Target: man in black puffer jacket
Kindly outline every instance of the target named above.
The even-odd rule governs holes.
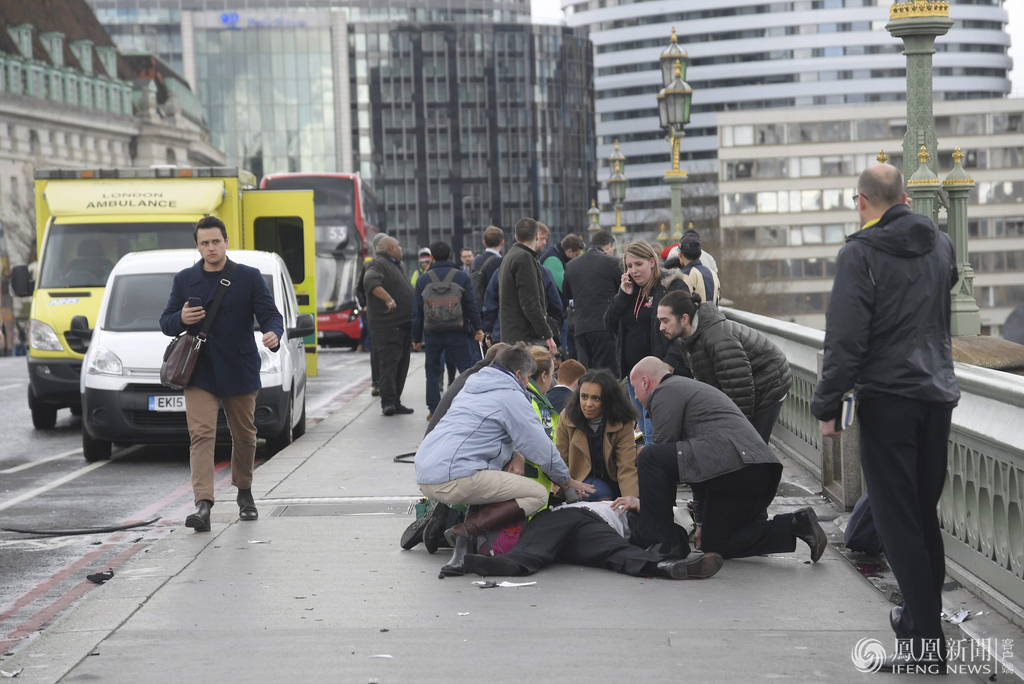
[[[896,168],[883,164],[867,169],[860,177],[856,199],[863,229],[850,237],[837,258],[837,272],[828,305],[823,367],[811,406],[823,436],[838,437],[836,419],[840,416],[844,394],[855,389],[859,405],[861,460],[876,526],[904,598],[904,607],[894,609],[890,620],[899,640],[909,640],[914,655],[895,654],[880,665],[883,669],[920,664],[944,669],[945,647],[937,654],[924,654],[925,643],[945,644],[941,627],[941,592],[945,577],[944,548],[936,508],[945,482],[951,415],[960,395],[954,372],[950,338],[951,289],[959,282],[953,243],[927,216],[914,214],[907,205],[902,176]]]
[[[722,390],[738,407],[750,421],[766,443],[770,443],[771,434],[792,383],[792,374],[785,354],[763,334],[740,323],[728,320],[714,304],[707,302],[697,304],[697,296],[678,291],[666,294],[658,307],[658,318],[663,333],[671,340],[682,337],[683,349],[694,378]]]

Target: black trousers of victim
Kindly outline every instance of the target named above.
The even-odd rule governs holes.
[[[631,544],[597,514],[587,509],[571,507],[560,510],[546,510],[539,513],[524,525],[519,540],[510,552],[502,556],[523,568],[523,574],[532,574],[553,563],[575,564],[607,569],[634,576],[645,576],[648,564],[664,560],[661,556]]]
[[[781,478],[781,468],[776,464],[756,464],[698,483],[691,483],[695,498],[703,500],[702,539],[701,551],[716,552],[727,559],[795,551],[796,539],[792,532],[792,514],[780,514],[768,520],[765,511],[774,498]],[[690,551],[686,531],[674,523],[672,507],[675,503],[679,478],[676,444],[652,444],[642,450],[637,460],[641,506],[641,526],[645,540],[650,543],[660,543],[665,550],[679,548],[683,556]]]

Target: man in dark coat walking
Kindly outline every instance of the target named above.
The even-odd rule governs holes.
[[[539,223],[529,217],[516,222],[515,231],[516,243],[502,260],[499,272],[499,301],[501,336],[503,342],[513,345],[521,341],[546,346],[553,355],[555,351],[554,341],[547,320],[547,303],[544,280],[535,249],[539,231]]]
[[[899,640],[910,640],[912,655],[897,654],[882,663],[882,669],[922,664],[944,668],[945,642],[940,622],[942,585],[945,579],[944,547],[936,510],[946,478],[948,443],[952,411],[960,399],[950,347],[951,291],[958,281],[955,251],[950,237],[939,231],[929,217],[914,214],[908,205],[901,173],[894,167],[882,164],[866,170],[859,179],[856,201],[863,229],[850,237],[837,258],[837,271],[827,311],[823,367],[811,406],[823,436],[837,438],[844,395],[854,389],[859,406],[861,460],[875,522],[888,559],[904,596],[902,611],[895,607],[890,620]],[[941,647],[925,652],[927,643]]]
[[[608,369],[619,378],[619,364],[617,360],[616,343],[610,331],[605,327],[604,318],[607,308],[619,289],[622,272],[618,260],[614,258],[615,238],[607,231],[598,231],[591,239],[589,248],[585,253],[566,264],[562,287],[564,298],[573,301],[575,313],[575,327],[574,340],[579,361],[588,369]]]
[[[413,296],[413,288],[402,266],[402,248],[396,239],[389,236],[380,240],[377,247],[377,255],[367,267],[363,282],[367,297],[367,311],[374,348],[379,360],[379,386],[382,411],[385,416],[414,413],[413,409],[403,406],[401,401],[410,361]]]
[[[767,519],[765,511],[774,498],[784,468],[734,402],[717,389],[699,381],[671,374],[666,364],[655,357],[646,357],[634,367],[629,378],[639,401],[648,409],[654,424],[654,444],[643,448],[637,459],[639,482],[641,529],[645,541],[656,544],[667,557],[684,557],[690,552],[686,532],[674,523],[672,511],[678,482],[690,484],[694,495],[695,545],[701,550],[732,558],[795,551],[798,537],[810,546],[812,560],[818,562],[828,543],[811,507]]]
[[[254,422],[256,398],[260,387],[260,359],[253,333],[253,320],[258,321],[262,334],[262,345],[276,353],[284,333],[284,322],[262,275],[258,269],[232,262],[227,258],[228,238],[224,223],[215,217],[207,216],[198,221],[192,233],[203,260],[175,275],[168,302],[159,322],[164,335],[176,336],[186,331],[198,335],[207,311],[223,280],[229,283],[200,353],[193,376],[185,389],[186,417],[190,435],[190,469],[196,509],[186,520],[185,525],[198,531],[210,531],[210,510],[214,503],[214,454],[219,406],[223,406],[232,439],[232,484],[238,489],[237,502],[242,520],[257,520],[258,514],[251,491],[257,431]],[[190,306],[189,298],[200,298],[201,306]]]

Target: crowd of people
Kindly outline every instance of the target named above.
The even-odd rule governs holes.
[[[782,467],[767,444],[792,377],[784,354],[762,334],[726,319],[718,309],[722,289],[713,258],[703,252],[699,233],[690,229],[667,257],[643,240],[618,247],[612,234],[598,230],[588,242],[573,234],[552,245],[549,228],[528,217],[515,224],[512,245],[506,249],[504,231],[494,225],[484,230],[481,255],[464,248],[456,261],[448,243],[437,241],[418,254],[416,273],[404,275],[400,244],[392,237],[380,238],[362,281],[382,412],[386,417],[414,412],[401,402],[411,350],[424,350],[428,429],[415,457],[417,484],[432,507],[402,538],[407,549],[423,541],[429,553],[447,545],[454,550],[440,575],[524,575],[557,561],[598,566],[637,576],[702,579],[716,574],[726,558],[794,551],[802,539],[817,562],[827,542],[811,508],[769,519],[766,513],[781,479]],[[680,482],[692,487],[692,530],[677,525],[673,511]],[[453,366],[444,390],[445,365]]]

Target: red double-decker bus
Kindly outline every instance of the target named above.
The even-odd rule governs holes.
[[[314,191],[316,262],[318,343],[322,346],[358,346],[361,334],[360,309],[355,296],[355,290],[364,257],[371,256],[372,239],[378,233],[376,204],[372,191],[357,174],[331,173],[277,173],[264,176],[260,185],[261,189],[274,190],[310,189]]]

